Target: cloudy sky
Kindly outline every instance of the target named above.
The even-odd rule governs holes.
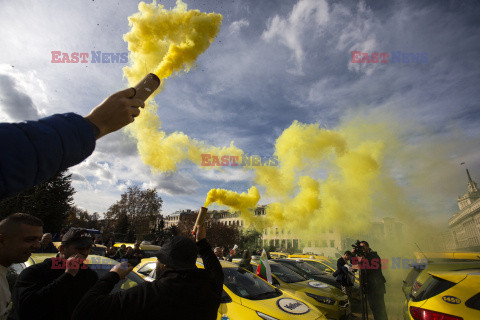
[[[228,146],[232,140],[247,153],[269,157],[273,153],[275,140],[294,120],[334,128],[346,119],[359,116],[390,121],[406,146],[399,151],[403,162],[392,170],[413,200],[424,202],[442,220],[455,212],[455,198],[466,190],[466,175],[459,163],[465,160],[474,178],[480,182],[480,92],[478,88],[480,65],[480,3],[476,1],[327,1],[323,0],[239,1],[187,1],[188,8],[223,14],[222,30],[216,40],[198,60],[198,68],[168,81],[164,91],[156,97],[163,128],[167,133],[182,131],[191,137],[218,146]],[[90,63],[56,63],[52,63],[52,50],[70,53],[95,51],[121,53],[129,51],[121,36],[129,31],[127,17],[138,11],[136,1],[0,1],[0,34],[3,44],[0,53],[0,121],[18,121],[38,118],[55,113],[74,112],[84,115],[109,95],[125,87],[122,70],[126,63]],[[105,212],[130,185],[157,189],[164,201],[163,213],[167,214],[179,209],[199,208],[210,188],[227,188],[244,193],[252,184],[252,174],[239,169],[228,168],[222,171],[204,171],[186,163],[174,174],[153,174],[140,160],[135,143],[121,131],[100,139],[92,156],[71,170],[76,190],[75,204],[92,212]],[[352,51],[389,53],[388,63],[352,63]],[[393,64],[392,55],[397,52],[412,54],[421,60]],[[167,8],[174,7],[175,1],[158,1]]]

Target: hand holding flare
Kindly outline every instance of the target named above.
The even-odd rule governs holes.
[[[197,217],[194,227],[192,231],[192,234],[196,236],[196,240],[197,242],[205,238],[206,237],[205,222],[206,217],[208,209],[205,207],[201,207],[201,208]]]

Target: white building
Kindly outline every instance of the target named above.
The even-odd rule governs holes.
[[[468,170],[466,170],[468,176],[467,191],[463,196],[459,196],[457,200],[459,211],[450,218],[449,223],[449,227],[454,243],[454,248],[462,250],[480,250],[480,192],[476,183],[472,179]]]
[[[302,241],[302,235],[294,233],[284,228],[273,226],[263,230],[261,243],[264,248],[270,248],[274,251],[281,251],[311,253],[331,257],[335,257],[342,253],[345,248],[349,249],[354,240],[350,239],[345,239],[341,233],[334,228],[323,228],[319,229],[315,239]],[[383,221],[374,223],[372,227],[376,230],[371,234],[375,234],[378,238],[361,238],[373,242],[380,240],[401,241],[404,232],[404,225],[392,218],[384,218]],[[249,227],[248,222],[241,218],[240,213],[232,213],[225,210],[219,211],[213,210],[208,212],[212,219],[223,224],[230,226],[235,226],[241,230]],[[191,210],[183,210],[174,213],[165,217],[165,228],[178,224],[185,215],[195,213]],[[254,215],[260,218],[266,214],[266,205],[256,207]]]

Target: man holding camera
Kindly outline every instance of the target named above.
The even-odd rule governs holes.
[[[366,277],[366,294],[370,308],[371,309],[375,320],[388,320],[384,298],[385,292],[386,294],[385,285],[386,281],[383,275],[382,270],[381,260],[377,252],[371,250],[367,241],[360,241],[360,248],[361,252],[355,252],[359,256],[352,258],[352,263],[358,262],[358,269],[364,269],[364,273]]]

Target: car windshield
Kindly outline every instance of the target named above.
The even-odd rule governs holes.
[[[336,264],[334,262],[327,260],[323,260],[320,262],[326,265],[335,270],[336,270]]]
[[[288,261],[287,263],[295,268],[300,270],[305,273],[312,275],[322,275],[327,274],[304,262],[296,261]]]
[[[321,271],[326,271],[328,268],[328,266],[317,261],[313,261],[307,260],[309,261],[304,261],[308,264],[316,268]]]
[[[144,280],[134,272],[130,272],[125,279],[121,280],[115,285],[113,289],[110,293],[111,294],[115,293],[121,290],[126,290],[139,284],[144,282]],[[93,264],[88,266],[96,272],[99,278],[105,275],[115,264]]]
[[[404,282],[406,286],[411,286],[422,270],[422,269],[416,267],[412,267],[412,268],[408,274]]]
[[[416,293],[412,295],[412,301],[416,302],[428,299],[445,291],[449,289],[455,285],[455,283],[433,276],[431,276],[420,288]]]
[[[306,279],[301,276],[288,268],[282,265],[278,264],[272,264],[274,263],[270,264],[270,265],[272,273],[282,281],[288,283],[300,282],[306,280]]]
[[[147,263],[142,267],[138,269],[137,273],[144,274],[142,275],[148,276],[156,267],[156,263],[154,262],[152,263]]]
[[[241,268],[223,268],[224,276],[224,284],[235,294],[242,298],[253,300],[261,300],[273,298],[282,295],[281,291],[267,284],[266,282],[255,275]]]

